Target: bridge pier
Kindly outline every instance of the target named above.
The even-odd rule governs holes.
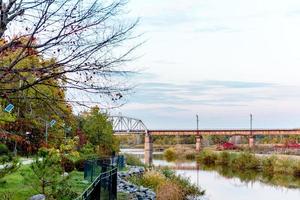
[[[249,136],[248,141],[249,147],[252,148],[254,147],[255,143],[255,141],[254,136]]]
[[[152,136],[150,134],[146,133],[145,136],[144,152],[144,154],[145,164],[149,165],[152,164],[153,156],[153,145]]]
[[[199,152],[201,151],[201,136],[196,136],[196,151]]]

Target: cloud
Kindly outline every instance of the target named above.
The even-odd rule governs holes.
[[[196,33],[203,32],[207,32],[211,33],[216,32],[233,32],[237,30],[228,27],[222,26],[209,26],[207,27],[195,28],[194,31]]]
[[[257,82],[229,81],[208,80],[208,81],[191,82],[186,84],[178,84],[158,82],[145,82],[138,86],[137,86],[135,94],[130,98],[129,102],[133,103],[154,104],[183,105],[187,104],[221,106],[245,106],[247,103],[260,100],[272,99],[280,97],[272,93],[273,92],[266,93],[266,91],[273,91],[277,86],[276,84]]]

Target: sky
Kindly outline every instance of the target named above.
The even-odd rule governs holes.
[[[203,129],[242,128],[249,128],[249,114],[253,113],[253,128],[300,128],[300,0],[191,0],[187,1],[173,0],[130,0],[127,6],[130,11],[129,16],[133,18],[140,17],[140,22],[136,30],[137,33],[143,33],[142,39],[146,42],[134,52],[139,58],[129,63],[140,71],[130,80],[136,85],[133,95],[129,95],[127,104],[112,112],[135,118],[141,119],[149,129],[196,129],[196,114],[199,115],[199,127]]]

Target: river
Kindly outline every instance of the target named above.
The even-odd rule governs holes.
[[[154,166],[167,166],[175,168],[176,173],[189,178],[191,182],[199,186],[200,188],[205,190],[205,197],[202,199],[209,200],[268,200],[266,199],[275,200],[300,200],[300,185],[299,187],[300,179],[294,180],[288,177],[273,178],[271,179],[262,178],[256,174],[246,173],[236,177],[226,170],[226,172],[215,169],[203,169],[195,162],[168,162],[163,159],[160,152],[155,152],[153,162]],[[134,154],[143,160],[144,149],[122,149],[121,151],[125,153]],[[286,185],[296,187],[294,188],[288,188],[281,185]],[[296,182],[296,186],[291,183]]]

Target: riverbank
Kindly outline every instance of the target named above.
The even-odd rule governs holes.
[[[242,153],[216,152],[208,150],[202,150],[196,157],[196,161],[204,165],[208,165],[225,166],[232,169],[237,170],[253,170],[264,173],[270,175],[278,174],[279,175],[287,175],[296,177],[300,177],[300,160],[288,158],[284,158],[275,156],[256,156],[255,154],[247,153]]]
[[[136,188],[141,188],[143,188],[137,192],[139,193],[144,190],[150,189],[156,193],[156,200],[164,200],[168,199],[173,200],[181,200],[191,198],[195,199],[195,198],[203,195],[205,192],[195,185],[190,182],[189,179],[175,174],[175,171],[171,170],[168,168],[158,168],[146,166],[142,163],[140,159],[133,155],[125,154],[126,164],[131,164],[142,166],[143,170],[145,166],[145,171],[141,170],[141,172],[128,175],[128,172],[120,172],[120,175],[123,180],[120,183],[123,189],[123,182],[127,185],[125,191],[134,193]],[[130,192],[130,188],[135,188],[134,190]],[[139,169],[142,167],[137,168],[135,166],[134,168]],[[121,190],[120,190],[120,192],[125,192]]]
[[[124,171],[118,172],[117,189],[118,193],[124,193],[128,194],[127,199],[134,200],[138,200],[142,199],[149,200],[154,200],[156,199],[156,195],[154,191],[148,188],[141,186],[136,185],[131,183],[127,180],[134,176],[142,176],[145,171],[146,170],[142,167],[134,166],[128,166],[128,170]]]

